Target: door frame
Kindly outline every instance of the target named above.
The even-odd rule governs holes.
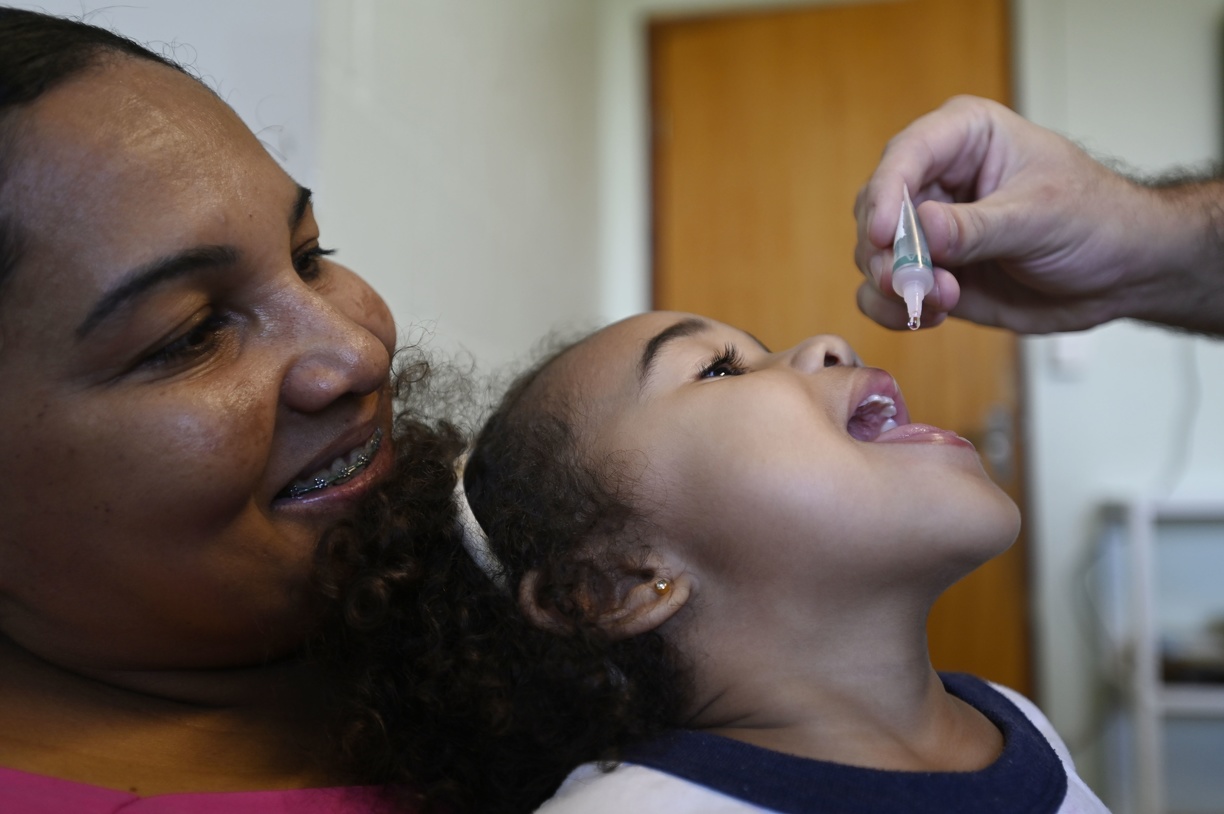
[[[599,223],[598,238],[600,319],[606,323],[650,309],[652,262],[650,234],[652,215],[648,22],[660,18],[820,5],[844,5],[891,0],[595,0],[599,4],[598,61],[598,182]]]
[[[648,22],[658,18],[781,9],[786,7],[891,2],[887,0],[594,0],[598,5],[598,93],[596,117],[598,124],[598,265],[600,318],[605,323],[650,309],[652,288],[650,115]],[[1065,14],[1067,0],[1012,0],[1013,64],[1011,68],[1016,111],[1055,129],[1064,128],[1067,117],[1064,64],[1051,64],[1049,49],[1041,49],[1042,42],[1059,41],[1066,31]],[[1027,343],[1020,341],[1021,363],[1023,367]]]

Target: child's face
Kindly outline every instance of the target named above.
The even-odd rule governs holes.
[[[1018,508],[986,475],[971,444],[950,432],[911,422],[891,375],[863,366],[841,338],[820,335],[790,349],[772,354],[750,335],[726,325],[683,314],[656,312],[631,318],[604,329],[559,360],[556,383],[578,397],[580,439],[595,461],[612,452],[631,466],[645,504],[641,508],[659,534],[658,544],[675,546],[708,575],[719,573],[781,591],[780,579],[809,592],[816,582],[831,589],[868,587],[928,575],[940,589],[1010,545],[1019,528]],[[896,400],[895,429],[869,404],[881,404],[875,395]]]

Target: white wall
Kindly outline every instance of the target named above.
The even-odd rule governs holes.
[[[316,17],[311,4],[295,0],[210,0],[206,3],[187,0],[153,0],[136,5],[122,5],[102,0],[4,0],[2,4],[76,18],[123,34],[189,67],[228,102],[296,179],[307,186],[315,184],[316,155],[315,88],[311,68],[314,62]]]
[[[319,60],[322,119],[320,161],[322,179],[318,209],[327,234],[343,251],[342,257],[369,278],[392,305],[402,325],[425,322],[434,326],[433,345],[448,349],[464,346],[486,369],[521,356],[556,322],[593,328],[601,312],[596,262],[597,152],[596,7],[590,0],[323,0]]]
[[[414,326],[433,330],[432,345],[447,350],[466,348],[486,370],[523,357],[553,324],[593,328],[602,318],[597,247],[597,8],[595,0],[228,0],[150,0],[139,5],[118,5],[100,0],[4,1],[13,5],[80,17],[132,37],[189,65],[229,102],[297,179],[314,189],[324,245],[339,247],[339,259],[367,277],[391,304],[405,338],[419,335]]]
[[[1133,496],[1224,497],[1224,424],[1218,419],[1224,398],[1224,344],[1131,324],[1115,324],[1073,337],[1032,339],[1026,345],[1030,482],[1028,528],[1034,543],[1034,602],[1041,701],[1056,725],[1090,761],[1097,745],[1101,685],[1094,680],[1081,577],[1095,535],[1094,510],[1104,498]],[[1118,158],[1144,172],[1220,158],[1224,7],[1222,0],[1018,0],[1017,6],[1017,72],[1019,108],[1035,121],[1068,134],[1097,153]]]

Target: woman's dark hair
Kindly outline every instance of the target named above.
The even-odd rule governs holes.
[[[610,569],[640,563],[642,522],[631,505],[632,485],[612,459],[592,463],[582,450],[575,420],[581,408],[550,389],[548,372],[563,350],[515,382],[477,436],[465,468],[466,494],[512,589],[500,590],[465,551],[455,519],[441,533],[424,533],[414,526],[416,510],[408,504],[422,489],[401,472],[383,487],[379,501],[333,541],[351,551],[341,639],[333,640],[332,662],[346,671],[351,694],[339,710],[356,780],[397,786],[415,806],[458,812],[527,812],[542,803],[577,764],[594,760],[615,761],[626,746],[679,724],[690,694],[687,669],[657,632],[617,641],[604,634],[593,618],[599,596],[607,596]],[[547,632],[532,625],[518,607],[519,585],[527,572],[536,571],[535,602],[559,621],[565,632]]]
[[[153,52],[132,40],[99,27],[68,19],[14,8],[0,7],[0,288],[4,284],[21,256],[22,238],[14,213],[8,211],[4,201],[4,189],[17,139],[20,110],[56,86],[101,63],[105,57],[119,55],[148,60],[187,73],[177,63]]]

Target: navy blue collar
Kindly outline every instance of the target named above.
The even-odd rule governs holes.
[[[902,810],[909,814],[1052,814],[1058,810],[1067,792],[1067,775],[1056,753],[1041,733],[1013,703],[982,680],[964,674],[940,674],[947,690],[983,713],[1004,735],[1004,751],[990,767],[974,772],[898,772],[855,767],[792,756],[712,734],[693,730],[676,730],[626,751],[625,761],[653,768],[767,809],[790,814],[877,814]]]

